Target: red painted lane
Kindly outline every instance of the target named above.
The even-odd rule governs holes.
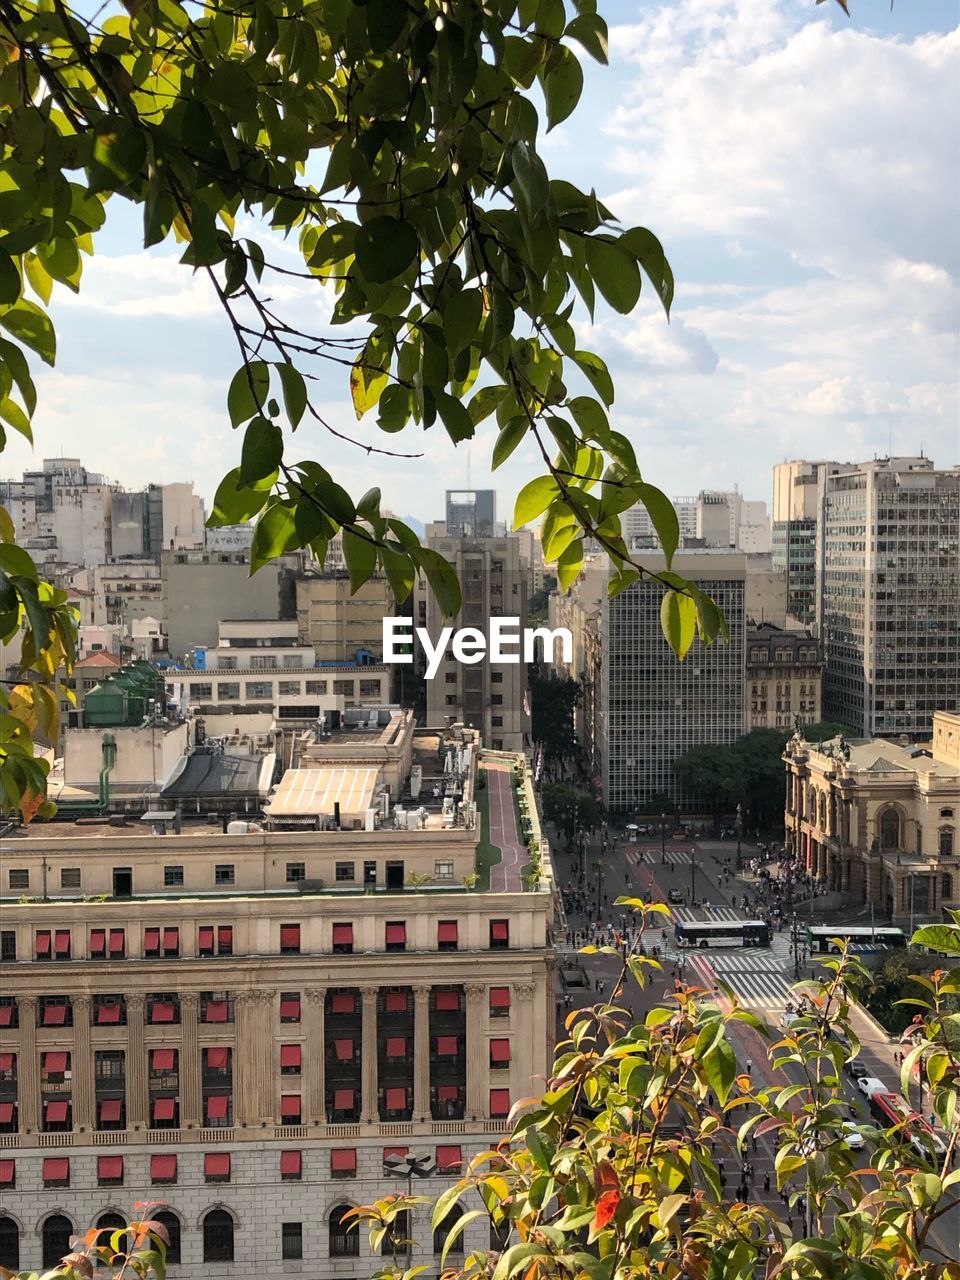
[[[522,890],[521,868],[529,859],[528,851],[520,842],[516,824],[516,817],[512,793],[512,782],[509,770],[500,765],[486,764],[488,799],[488,810],[490,826],[490,842],[501,850],[501,862],[490,870],[490,890],[494,892],[518,892]]]

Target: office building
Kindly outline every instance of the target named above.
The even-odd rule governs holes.
[[[205,547],[205,516],[203,500],[193,493],[193,483],[151,484],[141,491],[127,492],[119,491],[114,494],[111,518],[113,557],[157,556],[163,550],[179,550]]]
[[[931,734],[934,710],[960,710],[960,468],[937,470],[929,459],[919,457],[878,459],[820,476],[816,584],[818,616],[825,663],[823,692],[824,716],[867,737],[927,738]]]
[[[453,537],[492,537],[497,534],[496,521],[496,490],[479,490],[451,491],[446,491],[446,535]]]
[[[209,648],[216,646],[220,621],[242,613],[246,619],[267,621],[294,615],[285,613],[281,591],[281,565],[277,562],[269,563],[250,576],[248,555],[244,552],[164,551],[161,555],[161,593],[164,600],[169,652],[175,659],[181,659],[196,647]]]
[[[831,476],[850,469],[852,465],[821,460],[815,461],[796,460],[774,465],[773,472],[772,550],[774,568],[786,576],[787,612],[790,619],[805,626],[816,626],[816,555],[818,514],[819,510],[818,489],[822,476]]]
[[[259,1277],[368,1277],[380,1264],[363,1232],[346,1232],[344,1209],[405,1188],[405,1180],[384,1172],[390,1154],[425,1156],[435,1171],[416,1190],[436,1198],[475,1154],[502,1139],[513,1101],[540,1090],[550,1062],[554,1002],[550,857],[544,845],[540,884],[522,893],[518,874],[497,890],[462,883],[476,872],[478,838],[489,834],[477,776],[509,794],[512,761],[479,761],[475,737],[418,734],[413,751],[421,797],[392,810],[374,768],[316,769],[314,783],[287,793],[288,830],[242,821],[227,832],[199,821],[178,835],[162,813],[123,828],[101,823],[32,827],[15,842],[3,866],[3,957],[9,978],[0,1005],[0,1262],[15,1269],[45,1269],[67,1251],[69,1235],[130,1215],[135,1201],[160,1202],[150,1210],[170,1231],[172,1274],[186,1280],[229,1274],[253,1264]],[[428,1206],[415,1206],[400,1232],[412,1242],[408,1264],[441,1270]],[[468,1224],[461,1247],[468,1253],[490,1245],[486,1221]],[[540,840],[532,781],[525,771],[518,775],[532,820],[532,839]],[[370,810],[387,816],[375,830],[351,819]],[[328,829],[304,829],[318,815]]]
[[[353,592],[346,569],[302,576],[296,581],[296,613],[301,643],[313,648],[317,665],[380,662],[383,656],[383,619],[398,613],[387,578],[374,576]]]
[[[787,742],[785,820],[788,844],[811,875],[828,888],[850,894],[883,917],[908,926],[923,918],[948,920],[947,912],[960,908],[960,715],[934,711],[931,741],[914,745],[873,738],[810,744],[800,734]]]
[[[748,553],[768,553],[770,549],[770,524],[764,501],[746,501],[737,489],[729,491],[703,491],[695,497],[686,496],[671,499],[678,518],[681,545],[721,549],[732,549]],[[659,538],[645,506],[639,505],[624,513],[621,523],[627,543],[656,544]]]
[[[801,724],[815,724],[821,720],[821,692],[822,660],[818,641],[807,632],[789,631],[771,624],[748,628],[746,640],[746,730],[770,728],[785,729],[792,728],[797,718]]]

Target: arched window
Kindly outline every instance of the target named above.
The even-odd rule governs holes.
[[[433,1253],[438,1256],[442,1255],[450,1231],[462,1216],[463,1212],[459,1205],[454,1205],[435,1229],[433,1235]],[[452,1242],[448,1251],[448,1256],[463,1253],[463,1231],[461,1231]]]
[[[221,1209],[213,1209],[207,1213],[203,1220],[203,1262],[234,1262],[234,1223],[230,1214]]]
[[[893,809],[886,809],[880,817],[880,844],[882,850],[896,850],[900,848],[900,817],[897,811]]]
[[[127,1222],[124,1217],[115,1212],[109,1211],[99,1216],[95,1224],[96,1228],[105,1232],[98,1240],[98,1244],[102,1247],[110,1246],[110,1235],[113,1231],[126,1228]],[[126,1234],[120,1239],[118,1253],[126,1253],[130,1246]]]
[[[62,1215],[53,1214],[44,1221],[42,1229],[42,1265],[44,1269],[54,1268],[70,1251],[70,1238],[74,1230],[69,1219]]]
[[[953,892],[952,874],[944,873],[941,878],[941,903],[947,903],[952,900]]]
[[[167,1232],[169,1240],[166,1250],[166,1261],[168,1265],[181,1263],[181,1224],[179,1218],[171,1210],[162,1210],[151,1215],[157,1222],[163,1225]]]
[[[330,1212],[328,1217],[329,1253],[330,1257],[359,1257],[359,1233],[355,1225],[351,1228],[350,1223],[354,1220],[343,1221],[344,1215],[353,1207],[347,1204],[338,1204]]]
[[[505,1217],[503,1221],[498,1224],[491,1218],[490,1223],[489,1248],[500,1253],[507,1248],[511,1230],[511,1223],[509,1218]]]
[[[409,1222],[409,1211],[402,1209],[389,1224],[382,1239],[380,1250],[381,1256],[401,1256],[409,1253],[411,1246],[409,1238],[410,1231]]]
[[[15,1272],[20,1270],[20,1254],[19,1229],[15,1220],[7,1216],[2,1216],[0,1220],[0,1266]]]
[[[819,796],[819,825],[822,831],[826,829],[827,821],[827,813],[826,796],[822,791]]]

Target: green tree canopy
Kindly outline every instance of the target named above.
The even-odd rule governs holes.
[[[575,754],[578,748],[574,727],[574,711],[582,699],[582,689],[578,681],[568,677],[557,677],[551,674],[541,674],[531,679],[530,690],[532,715],[531,730],[533,740],[543,747],[544,755],[548,762],[560,762]]]

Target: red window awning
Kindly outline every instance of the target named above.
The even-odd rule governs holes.
[[[15,1185],[15,1161],[11,1159],[2,1159],[0,1162],[0,1185],[10,1186]]]
[[[162,1072],[173,1071],[175,1064],[175,1049],[161,1048],[151,1050],[151,1069],[155,1072]]]
[[[211,926],[201,926],[198,930],[198,950],[213,950],[214,946],[214,928]]]
[[[407,1094],[406,1089],[398,1087],[394,1087],[385,1089],[385,1098],[386,1108],[391,1111],[398,1110],[405,1110],[407,1103]]]
[[[71,947],[71,935],[69,931],[63,930],[57,930],[55,936],[55,953],[59,956],[65,956],[69,955]]]
[[[436,1046],[437,1045],[436,1051],[438,1056],[456,1056],[458,1044],[456,1036],[441,1036],[437,1038]]]
[[[229,1116],[230,1099],[230,1095],[209,1095],[206,1100],[206,1114],[208,1119],[225,1119]]]
[[[158,1182],[174,1182],[177,1177],[177,1155],[162,1154],[151,1155],[150,1168],[151,1181]]]
[[[179,952],[180,939],[179,934],[179,928],[175,927],[169,927],[163,929],[163,946],[165,951],[172,952]]]
[[[214,1177],[224,1179],[229,1179],[231,1171],[231,1155],[227,1153],[204,1153],[204,1177]]]
[[[489,1095],[490,1117],[504,1117],[508,1115],[510,1108],[510,1094],[508,1089],[491,1089]]]
[[[493,1063],[509,1063],[511,1058],[510,1047],[510,1042],[506,1039],[493,1039],[490,1043],[490,1058]]]
[[[109,932],[109,950],[111,955],[119,955],[123,953],[125,949],[125,931],[122,929],[111,929]]]
[[[386,944],[405,944],[406,940],[406,930],[405,923],[401,922],[387,923],[385,927]]]
[[[204,1050],[206,1067],[210,1069],[221,1070],[225,1069],[228,1065],[229,1061],[229,1047],[216,1046],[218,1047],[209,1047]]]
[[[299,1122],[302,1112],[301,1095],[286,1094],[281,1096],[281,1118],[287,1121]]]
[[[288,1150],[280,1152],[280,1172],[282,1176],[291,1177],[300,1177],[302,1173],[302,1152],[298,1150]]]
[[[51,950],[51,935],[49,931],[40,931],[36,933],[35,945],[37,957],[49,956]]]
[[[341,924],[333,924],[332,937],[333,943],[336,945],[353,944],[353,928],[352,924]]]
[[[341,1111],[349,1111],[354,1109],[354,1090],[345,1088],[334,1090],[333,1103],[334,1110]]]
[[[12,1071],[15,1063],[15,1055],[12,1053],[0,1053],[0,1071],[5,1072]]]
[[[299,1020],[300,1016],[300,1000],[298,996],[281,998],[280,1007],[280,1016],[283,1018]]]
[[[68,1182],[70,1163],[68,1158],[56,1157],[47,1157],[43,1159],[42,1174],[44,1182]]]
[[[45,1103],[45,1117],[48,1122],[57,1123],[65,1123],[68,1117],[68,1110],[69,1106],[68,1102],[61,1100],[56,1100]]]
[[[341,1014],[351,1014],[355,1012],[356,1003],[354,995],[350,993],[335,993],[331,999],[331,1012]]]
[[[7,1124],[13,1122],[15,1105],[13,1102],[2,1102],[0,1105],[0,1123]]]
[[[490,1008],[510,1008],[511,1004],[511,996],[509,987],[492,987],[490,990]]]
[[[173,1023],[175,1015],[175,1008],[173,1002],[157,1001],[151,1007],[151,1014],[150,1019],[151,1023]]]
[[[69,1055],[65,1052],[59,1052],[55,1051],[42,1054],[42,1065],[45,1072],[52,1073],[63,1073],[68,1069]]]
[[[435,1162],[438,1170],[444,1170],[459,1169],[463,1164],[461,1147],[457,1145],[437,1145],[435,1155]]]
[[[153,1100],[153,1116],[154,1120],[173,1120],[175,1116],[176,1099],[171,1097],[160,1097]]]
[[[408,1155],[409,1147],[405,1146],[392,1146],[383,1148],[383,1159],[385,1160],[390,1157],[404,1158]]]
[[[505,941],[509,940],[509,926],[507,921],[492,921],[490,928],[491,936],[494,940]]]
[[[219,926],[217,930],[218,947],[222,949],[228,949],[232,948],[233,940],[233,930],[232,926]]]
[[[43,1025],[65,1025],[66,1021],[67,1007],[65,1004],[49,1004],[44,1007],[43,1014]]]
[[[106,1003],[98,1005],[96,1012],[96,1021],[98,1025],[111,1024],[119,1024],[121,1019],[121,1005],[118,1003]]]
[[[440,1085],[438,1091],[438,1096],[441,1101],[446,1101],[450,1100],[455,1101],[458,1099],[459,1091],[457,1085]]]
[[[300,1044],[282,1044],[280,1050],[280,1063],[281,1067],[301,1069],[302,1049]]]
[[[405,1037],[388,1037],[386,1041],[386,1053],[388,1057],[401,1057],[405,1056],[406,1050],[406,1041]]]
[[[211,1023],[226,1022],[228,1013],[228,1001],[215,1000],[217,1001],[207,1001],[205,1008],[205,1021]]]
[[[92,929],[90,933],[89,948],[91,955],[96,955],[103,954],[106,949],[106,929]]]
[[[122,1111],[122,1100],[118,1098],[102,1099],[99,1105],[99,1117],[102,1122],[120,1122]]]
[[[98,1156],[97,1174],[99,1180],[121,1181],[123,1177],[123,1157],[114,1155]]]
[[[407,1012],[408,1006],[408,998],[405,992],[387,992],[385,999],[385,1010],[388,1012]]]
[[[456,922],[440,922],[438,925],[438,942],[443,943],[456,943],[458,940],[458,926]]]
[[[355,1173],[357,1166],[357,1157],[355,1149],[343,1148],[336,1148],[331,1150],[331,1171],[341,1173]]]
[[[300,928],[299,924],[282,924],[280,927],[280,947],[283,949],[299,949],[300,945]]]
[[[148,928],[144,929],[143,945],[145,953],[156,952],[160,950],[160,934],[161,932],[159,928]]]
[[[459,1011],[460,1007],[460,998],[458,992],[442,991],[438,991],[435,996],[435,1008],[439,1011]]]
[[[0,1005],[0,1026],[11,1026],[13,1022],[13,1017],[15,1009],[15,1005],[11,1004]]]
[[[354,1043],[352,1039],[335,1039],[334,1043],[335,1055],[339,1061],[352,1061],[354,1056]]]

